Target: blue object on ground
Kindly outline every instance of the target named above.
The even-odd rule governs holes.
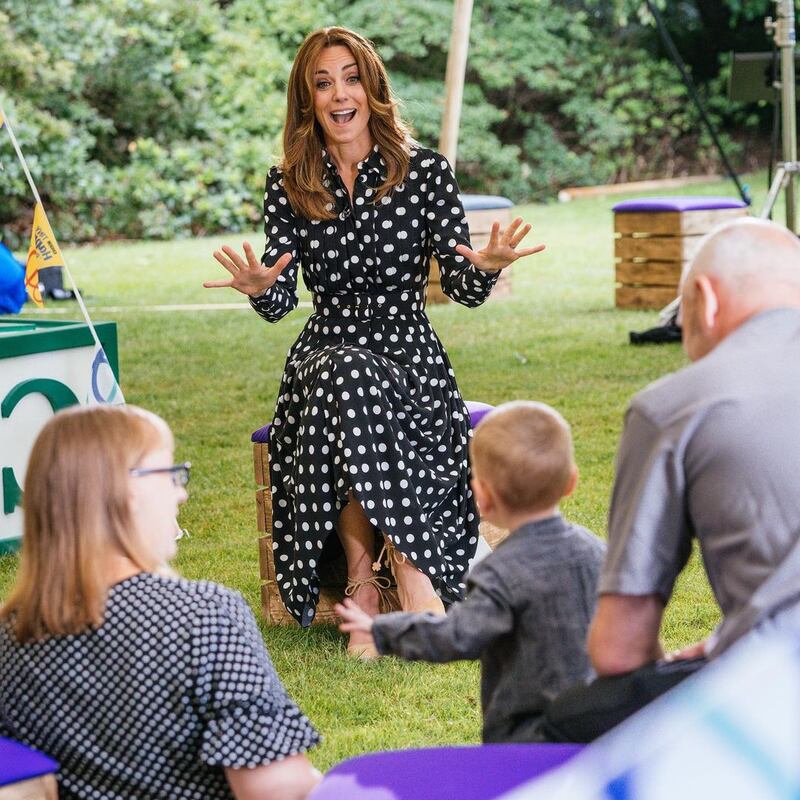
[[[371,753],[346,760],[331,769],[310,796],[310,800],[441,800],[445,798],[456,800],[488,800],[499,796],[565,763],[581,751],[584,746],[572,744],[495,744],[479,746],[444,747]]]
[[[18,261],[4,244],[0,241],[0,313],[18,314],[27,299],[27,293],[25,287],[25,270],[23,265]]]
[[[48,774],[56,772],[59,767],[57,762],[41,753],[11,739],[0,737],[0,786],[3,786],[39,777]]]

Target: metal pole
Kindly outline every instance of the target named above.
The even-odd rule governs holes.
[[[777,0],[777,10],[776,43],[780,47],[781,59],[782,139],[782,151],[783,161],[792,163],[797,161],[796,100],[795,93],[795,65],[794,61],[795,41],[794,0]],[[794,172],[789,172],[785,191],[786,209],[786,225],[789,230],[796,233],[796,216]]]
[[[473,0],[455,0],[453,20],[445,79],[446,89],[445,103],[439,142],[439,149],[455,169],[462,101],[468,49]]]

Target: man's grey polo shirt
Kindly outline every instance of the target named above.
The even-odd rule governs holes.
[[[690,553],[692,536],[698,537],[708,578],[724,616],[710,654],[716,655],[753,627],[773,623],[800,626],[800,309],[778,309],[763,312],[748,320],[701,360],[652,384],[634,398],[629,409],[620,446],[609,523],[609,549],[600,584],[600,592],[632,595],[659,594],[666,602]]]

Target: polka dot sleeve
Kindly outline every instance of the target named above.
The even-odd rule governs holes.
[[[296,228],[296,219],[284,191],[282,174],[277,167],[273,167],[267,175],[264,198],[264,212],[265,232],[267,239],[264,253],[261,259],[262,263],[271,266],[283,255],[288,252],[292,254],[292,261],[283,271],[273,286],[262,295],[250,298],[251,305],[262,318],[270,322],[277,322],[297,306],[297,277],[300,251]]]
[[[451,166],[443,156],[435,154],[432,158],[427,184],[427,216],[429,233],[433,246],[432,251],[438,263],[441,274],[441,287],[445,294],[458,303],[470,307],[478,306],[486,300],[498,278],[499,273],[486,273],[476,268],[463,256],[456,252],[455,247],[460,244],[470,246],[468,223],[459,195],[459,189]]]
[[[239,594],[227,591],[200,610],[193,630],[192,663],[195,680],[195,702],[203,723],[199,758],[209,766],[254,767],[306,751],[320,741],[319,735],[305,716],[288,696],[272,664],[251,611]]]

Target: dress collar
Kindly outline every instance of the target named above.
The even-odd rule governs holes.
[[[365,171],[375,173],[385,179],[386,175],[386,163],[381,155],[377,144],[375,144],[367,157],[357,164],[357,170],[359,174]],[[321,152],[323,161],[330,172],[335,175],[338,175],[338,171],[327,149],[323,147]]]

